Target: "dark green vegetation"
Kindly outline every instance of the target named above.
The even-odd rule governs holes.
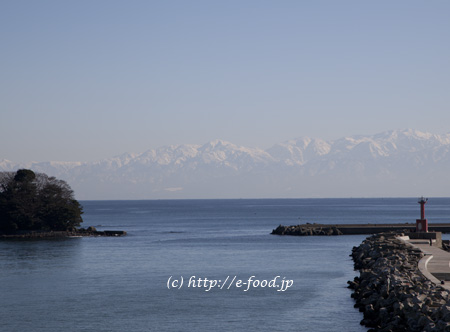
[[[74,194],[71,188],[65,181],[50,177],[42,173],[34,173],[32,170],[22,169],[15,172],[4,172],[0,173],[0,232],[5,233],[11,233],[28,230],[51,231],[72,231],[83,222],[81,215],[83,213],[82,208],[78,201],[74,199]]]

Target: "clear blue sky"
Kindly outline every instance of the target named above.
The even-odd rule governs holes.
[[[224,1],[150,1],[91,1],[1,0],[0,7],[0,158],[18,162],[54,160],[93,161],[127,152],[140,152],[163,145],[189,143],[202,144],[217,138],[248,146],[266,148],[275,143],[302,136],[332,139],[355,134],[372,134],[391,129],[411,128],[440,134],[450,131],[450,1],[383,0],[379,1],[299,1],[230,0]]]

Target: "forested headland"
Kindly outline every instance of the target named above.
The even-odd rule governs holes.
[[[75,231],[83,221],[81,216],[83,212],[82,207],[78,201],[74,198],[74,192],[66,182],[46,175],[42,173],[36,173],[27,169],[21,169],[16,172],[0,172],[0,233],[16,233],[20,231]]]

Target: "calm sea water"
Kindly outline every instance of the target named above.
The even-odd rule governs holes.
[[[286,237],[270,235],[271,230],[280,224],[316,223],[355,223],[414,222],[419,214],[419,206],[414,198],[400,199],[185,200],[138,201],[83,201],[85,227],[92,225],[101,230],[110,229],[127,230],[128,236],[113,238],[76,238],[60,240],[0,241],[0,317],[1,331],[199,331],[367,331],[358,324],[363,316],[355,309],[346,282],[356,275],[349,255],[353,246],[358,245],[366,236],[314,237]],[[283,292],[276,288],[263,287],[232,287],[214,288],[188,287],[189,277],[224,281],[227,277],[246,282],[252,275],[254,280],[293,280],[292,286]],[[450,198],[433,198],[426,206],[428,219],[432,222],[450,222]],[[173,281],[184,277],[184,285],[178,289],[167,289],[169,277]]]

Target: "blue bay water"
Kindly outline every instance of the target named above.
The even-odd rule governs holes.
[[[388,198],[384,199],[303,199],[104,201],[81,201],[84,208],[84,227],[93,226],[100,230],[126,230],[129,234],[124,237],[75,238],[60,240],[0,241],[0,320],[4,331],[232,331],[367,331],[359,323],[363,316],[355,309],[346,282],[356,275],[349,255],[353,246],[358,246],[366,236],[312,237],[294,237],[270,235],[271,230],[280,224],[317,223],[377,223],[414,222],[419,216],[419,206],[415,198]],[[278,276],[294,282],[284,293],[274,288],[238,288],[233,286],[229,289],[186,287],[191,276],[219,280],[236,277],[246,282],[251,275],[256,280],[271,280]],[[426,206],[426,215],[430,222],[448,222],[450,214],[450,198],[432,198]],[[184,286],[179,289],[167,289],[168,278],[184,278]]]

